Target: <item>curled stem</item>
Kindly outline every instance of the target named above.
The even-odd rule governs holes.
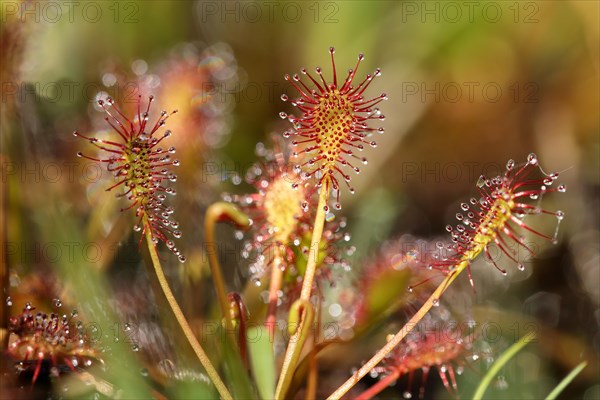
[[[311,302],[300,299],[291,305],[290,313],[290,317],[288,321],[290,333],[293,333],[289,341],[288,351],[286,352],[275,394],[275,399],[283,399],[290,385],[296,365],[298,361],[303,344],[307,337],[311,327],[314,314],[313,308]]]
[[[326,211],[325,211],[329,193],[329,181],[325,181],[320,192],[310,246],[308,259],[301,292],[300,299],[295,302],[290,311],[288,320],[288,324],[292,325],[293,321],[298,321],[298,312],[293,306],[297,304],[302,306],[304,310],[307,310],[309,305],[311,313],[310,318],[312,321],[312,307],[310,304],[310,299],[319,255],[320,243],[322,236],[325,220]],[[301,318],[300,325],[293,336],[290,338],[286,352],[282,369],[279,378],[275,396],[278,400],[284,397],[291,381],[298,360],[309,329],[311,322],[305,318]]]
[[[368,361],[351,377],[327,398],[330,400],[339,399],[345,394],[368,373],[380,363],[404,338],[421,320],[429,311],[434,306],[439,304],[440,298],[443,293],[447,288],[465,268],[469,265],[469,261],[465,260],[460,263],[449,273],[423,305],[401,329]]]
[[[248,312],[244,303],[240,295],[235,292],[231,292],[228,296],[230,303],[230,313],[232,318],[238,321],[239,330],[238,337],[238,344],[241,360],[247,368],[248,363],[247,356],[247,318]]]
[[[217,222],[226,221],[232,222],[236,226],[244,229],[250,226],[250,219],[234,205],[224,202],[218,202],[209,206],[206,212],[204,229],[205,239],[211,272],[222,314],[225,319],[227,329],[231,330],[233,326],[229,310],[230,310],[228,297],[217,252],[217,247],[215,241],[215,227]]]
[[[164,274],[152,237],[149,220],[145,216],[143,222],[147,245],[155,272],[165,298],[171,309],[175,318],[189,343],[220,395],[222,399],[229,400],[233,399],[207,355],[193,333],[169,286],[168,282]]]

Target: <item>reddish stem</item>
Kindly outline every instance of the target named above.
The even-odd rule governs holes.
[[[381,379],[375,384],[368,389],[361,393],[355,400],[367,400],[378,394],[385,389],[392,383],[396,381],[399,378],[400,374],[398,370],[395,371],[385,377]]]
[[[269,337],[272,342],[274,341],[275,328],[276,322],[276,314],[278,302],[278,292],[280,289],[282,280],[281,259],[279,248],[276,244],[274,251],[274,257],[271,269],[271,277],[269,291],[269,301],[265,325],[269,333]]]

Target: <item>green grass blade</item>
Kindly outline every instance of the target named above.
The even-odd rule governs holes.
[[[250,356],[250,360],[257,387],[261,398],[266,399],[272,399],[274,396],[276,381],[274,357],[270,340],[268,335],[263,327],[251,327],[248,331],[247,337],[253,339],[248,341]]]
[[[546,398],[546,400],[553,400],[557,398],[557,397],[574,378],[587,366],[587,362],[585,361],[578,365],[558,384]]]
[[[242,399],[249,400],[256,399],[256,393],[249,376],[240,356],[237,346],[233,341],[226,337],[224,337],[222,342],[224,358],[223,363],[228,385],[234,399]]]
[[[492,366],[486,374],[477,389],[473,397],[474,400],[481,400],[490,383],[502,368],[509,361],[526,345],[536,338],[534,333],[529,333],[521,338],[504,352]]]

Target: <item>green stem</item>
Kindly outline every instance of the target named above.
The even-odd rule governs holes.
[[[385,345],[350,378],[328,397],[328,399],[339,399],[345,394],[368,373],[380,363],[405,337],[421,320],[429,311],[434,306],[439,304],[440,298],[443,293],[447,288],[468,265],[469,261],[463,261],[451,272],[446,277],[418,311],[412,317]]]
[[[147,245],[154,269],[165,298],[170,306],[171,310],[188,341],[220,395],[222,399],[229,400],[233,399],[210,360],[197,340],[191,329],[170,288],[161,266],[155,246],[152,240],[150,225],[146,217],[144,219],[144,228]]]
[[[305,301],[310,301],[310,296],[312,291],[314,278],[316,272],[317,262],[319,257],[320,243],[322,236],[325,220],[326,212],[325,210],[329,194],[329,183],[324,181],[319,197],[311,241],[306,269],[303,279],[303,283],[300,298]]]
[[[307,355],[308,359],[308,374],[306,388],[306,400],[316,400],[317,391],[318,383],[318,365],[317,352],[312,351]],[[320,330],[321,322],[321,304],[320,300],[316,311],[317,312],[316,323],[316,332],[313,336],[313,350],[317,345],[317,340],[321,334]]]
[[[320,243],[324,227],[326,211],[325,210],[329,194],[329,182],[326,181],[321,188],[313,230],[306,269],[303,279],[303,283],[300,298],[296,303],[303,304],[304,309],[310,305],[310,299],[319,255]],[[291,327],[291,321],[299,321],[300,325],[288,342],[284,362],[279,378],[275,396],[278,399],[282,399],[285,395],[292,378],[312,321],[308,321],[307,318],[299,318],[292,308],[288,321]],[[312,305],[310,308],[312,313]]]
[[[473,397],[474,400],[481,400],[484,394],[492,380],[510,359],[511,359],[526,345],[535,339],[535,333],[531,332],[522,337],[501,355],[487,372],[477,389]]]
[[[206,211],[205,220],[204,231],[211,272],[222,314],[226,322],[226,327],[228,331],[232,330],[233,324],[231,319],[229,301],[220,264],[218,257],[217,248],[215,240],[215,227],[217,222],[222,221],[229,221],[241,228],[246,228],[250,226],[250,219],[235,206],[225,202],[218,202],[209,206]]]

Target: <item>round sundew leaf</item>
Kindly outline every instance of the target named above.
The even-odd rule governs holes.
[[[281,117],[289,120],[294,127],[283,135],[287,138],[293,136],[291,143],[294,147],[294,157],[299,157],[303,177],[314,181],[315,187],[325,186],[332,189],[336,194],[336,209],[342,207],[339,202],[340,186],[345,185],[350,193],[354,193],[354,189],[349,183],[351,179],[350,172],[360,173],[359,165],[367,164],[366,158],[357,154],[368,147],[376,147],[376,142],[368,139],[373,132],[383,132],[383,128],[371,127],[371,122],[385,120],[377,105],[388,98],[384,93],[374,97],[364,94],[375,77],[380,75],[380,69],[376,69],[372,74],[367,74],[364,79],[355,80],[360,65],[364,58],[364,54],[359,54],[354,68],[350,69],[346,78],[338,77],[334,57],[335,49],[330,47],[331,63],[333,73],[332,80],[327,81],[321,68],[316,67],[314,77],[307,69],[302,69],[302,75],[285,75],[285,79],[298,91],[300,97],[289,102],[300,109],[298,118],[292,114],[280,113]],[[285,101],[290,100],[287,95],[281,98]]]

